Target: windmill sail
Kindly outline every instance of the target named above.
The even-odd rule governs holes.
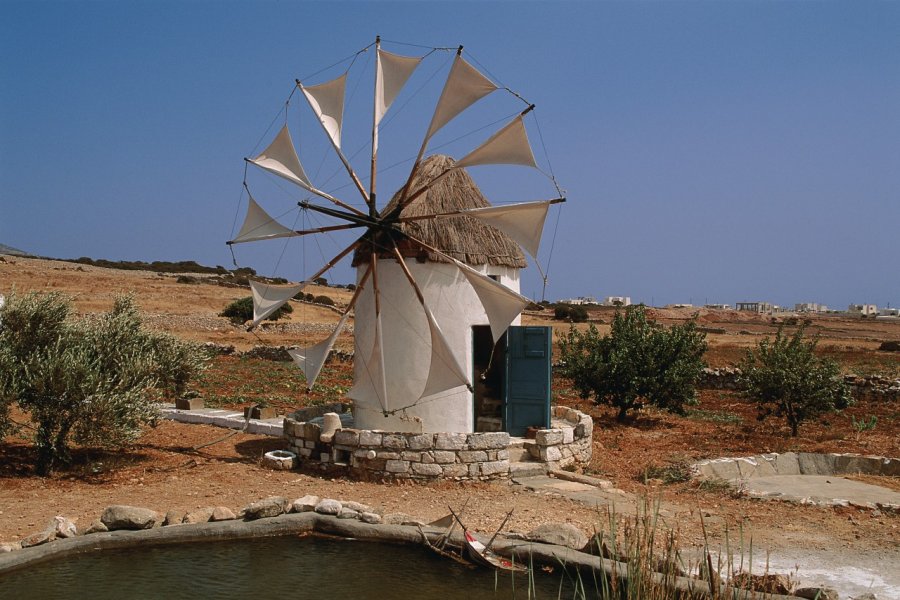
[[[284,226],[271,217],[259,205],[252,196],[250,196],[246,215],[242,226],[236,237],[228,243],[232,244],[296,236],[296,232]]]
[[[307,87],[300,86],[311,107],[319,119],[322,125],[330,137],[335,147],[340,149],[346,79],[346,73],[337,78],[325,83]]]
[[[375,114],[374,121],[375,129],[373,141],[373,150],[377,150],[378,142],[378,126],[389,108],[409,78],[422,61],[421,57],[409,57],[390,53],[378,48],[377,55],[375,93]]]
[[[289,349],[288,352],[294,362],[303,372],[307,382],[307,390],[312,389],[319,374],[336,340],[340,334],[349,316],[349,311],[343,314],[335,329],[328,338],[312,346],[298,349]]]
[[[375,319],[374,344],[368,358],[362,357],[361,368],[355,369],[354,384],[347,396],[356,401],[370,406],[379,404],[384,411],[388,410],[383,346],[382,325],[381,319],[378,315]]]
[[[250,327],[255,327],[260,322],[279,308],[303,289],[308,284],[305,282],[289,285],[277,285],[250,280],[250,285],[252,294],[254,311],[254,317]]]
[[[423,308],[428,321],[431,343],[431,360],[425,387],[421,394],[420,398],[446,391],[463,385],[471,387],[471,382],[460,365],[431,311],[423,304]]]
[[[520,115],[493,135],[477,148],[455,163],[457,168],[479,165],[496,164],[513,164],[533,167],[537,166],[529,143],[522,116]]]
[[[487,276],[456,261],[461,271],[475,291],[487,315],[495,344],[512,323],[521,313],[530,300],[514,292],[505,286]]]
[[[502,206],[472,209],[463,213],[499,229],[513,239],[536,259],[542,235],[545,220],[552,201],[520,203]]]
[[[301,164],[290,135],[287,125],[284,125],[270,145],[258,156],[248,161],[293,183],[311,192],[315,191]]]
[[[426,136],[426,141],[451,120],[467,108],[485,96],[498,89],[496,85],[488,79],[457,54],[440,97]]]

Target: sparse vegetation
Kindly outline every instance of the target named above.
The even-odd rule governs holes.
[[[817,339],[808,341],[804,339],[804,326],[801,325],[793,334],[789,334],[780,326],[774,341],[764,338],[754,349],[749,350],[740,365],[741,373],[737,381],[744,394],[758,403],[760,421],[772,415],[785,418],[790,427],[792,436],[797,437],[800,424],[828,412],[842,410],[852,403],[848,386],[843,382],[838,364],[833,360],[816,356]]]
[[[204,360],[199,347],[179,341],[168,335],[149,332],[144,329],[131,297],[118,297],[111,311],[89,321],[71,317],[71,301],[60,294],[33,294],[22,296],[12,295],[0,312],[0,403],[6,423],[0,422],[0,434],[9,430],[8,409],[14,402],[32,420],[37,455],[35,468],[38,474],[45,475],[58,467],[70,464],[70,443],[109,448],[118,447],[137,438],[143,426],[157,417],[156,403],[163,396],[175,396],[183,392],[191,378],[203,368]]]
[[[603,337],[592,324],[584,334],[573,327],[560,342],[563,375],[571,379],[575,388],[583,398],[593,397],[595,403],[613,406],[619,410],[618,420],[623,421],[629,411],[650,404],[677,413],[683,413],[685,404],[693,403],[695,396],[695,387],[704,366],[703,355],[707,347],[704,334],[697,329],[695,320],[668,328],[664,328],[648,317],[644,306],[633,306],[615,314],[609,335]]]
[[[563,303],[559,303],[554,306],[554,319],[567,321],[573,323],[580,323],[588,320],[589,315],[586,309],[582,306]]]
[[[234,325],[241,325],[246,322],[253,319],[253,298],[248,296],[231,302],[219,315],[228,318]],[[293,312],[293,308],[288,304],[284,304],[265,319],[271,321],[278,320]]]

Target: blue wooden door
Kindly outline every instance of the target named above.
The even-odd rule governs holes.
[[[512,326],[507,330],[506,379],[504,406],[506,430],[513,436],[523,436],[528,427],[547,428],[550,424],[551,370],[552,327]]]

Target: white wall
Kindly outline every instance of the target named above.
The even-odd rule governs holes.
[[[381,303],[385,373],[387,393],[386,410],[395,410],[407,407],[405,411],[385,417],[379,400],[369,386],[356,387],[365,380],[365,361],[358,358],[370,356],[374,345],[374,302],[371,279],[360,295],[356,308],[354,378],[356,385],[350,395],[355,401],[354,415],[356,428],[391,431],[458,432],[473,432],[474,428],[472,393],[463,385],[442,393],[420,399],[428,376],[431,360],[431,340],[426,318],[413,290],[398,263],[391,259],[379,259],[377,272]],[[472,325],[488,325],[487,317],[475,292],[454,265],[442,263],[420,263],[407,258],[407,264],[464,372],[470,379],[472,371]],[[485,266],[476,269],[489,275],[500,275],[500,282],[515,291],[519,292],[519,274],[517,269]]]

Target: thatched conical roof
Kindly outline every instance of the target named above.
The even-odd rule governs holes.
[[[459,216],[439,219],[427,219],[396,224],[397,228],[405,234],[412,236],[469,265],[491,265],[524,268],[527,263],[518,245],[502,232],[471,217]],[[399,216],[405,217],[451,212],[457,210],[491,206],[472,179],[464,169],[455,169],[403,209]],[[410,194],[416,191],[452,166],[454,162],[452,158],[442,155],[433,155],[422,161],[410,187]],[[421,261],[447,262],[443,257],[424,250],[407,239],[395,239],[404,257],[414,257]],[[390,256],[390,241],[383,238],[383,234],[377,234],[376,240],[379,256]],[[353,264],[358,264],[367,259],[372,247],[364,243],[355,253]],[[391,214],[399,202],[400,190],[381,212],[382,216]]]

